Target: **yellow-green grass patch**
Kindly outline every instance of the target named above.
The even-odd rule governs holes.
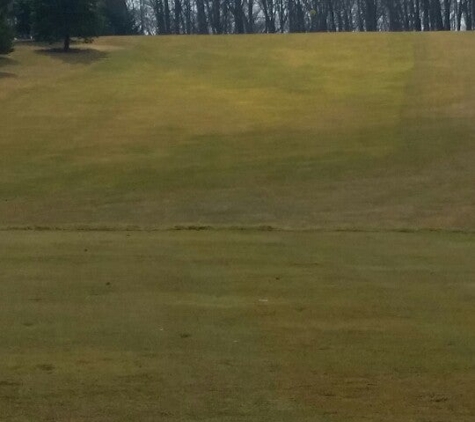
[[[47,225],[109,225],[132,224],[147,227],[168,227],[180,224],[232,225],[249,226],[262,224],[301,228],[474,228],[474,86],[472,82],[475,38],[469,34],[324,34],[228,37],[123,37],[99,39],[82,53],[66,55],[44,51],[45,46],[18,45],[14,54],[0,63],[2,71],[12,76],[0,78],[0,107],[2,111],[0,205],[1,226]]]

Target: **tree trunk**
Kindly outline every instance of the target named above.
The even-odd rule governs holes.
[[[459,31],[461,30],[461,26],[462,12],[463,8],[462,7],[462,3],[460,3],[456,2],[456,30]]]
[[[235,22],[235,33],[239,34],[243,34],[244,32],[243,10],[241,0],[234,0],[234,7],[233,11]]]
[[[175,0],[174,5],[174,31],[176,35],[180,34],[180,18],[182,10],[182,6],[180,0]]]
[[[329,28],[330,32],[336,32],[336,26],[335,15],[332,0],[328,0],[329,16],[330,23]]]
[[[140,0],[139,6],[140,10],[140,32],[141,34],[145,34],[145,9],[144,0]]]
[[[288,16],[289,26],[289,31],[290,33],[295,32],[295,17],[294,4],[294,0],[288,0],[287,5]]]
[[[432,0],[431,9],[431,21],[432,29],[435,30],[439,31],[444,29],[442,17],[442,13],[440,1],[438,0]]]
[[[248,0],[248,21],[247,19],[248,24],[248,28],[247,32],[250,33],[254,33],[254,0]]]
[[[370,32],[373,32],[377,30],[377,6],[375,0],[366,0],[365,8],[366,16],[366,30]]]
[[[71,41],[69,33],[68,33],[64,36],[63,47],[63,51],[65,52],[69,52],[70,50],[70,41]]]
[[[423,29],[424,31],[428,31],[430,30],[429,13],[429,0],[422,0],[423,2],[422,7],[423,5]]]
[[[357,0],[357,28],[359,32],[365,31],[364,30],[364,22],[362,9],[362,5],[361,1],[363,0]]]
[[[285,9],[284,0],[277,0],[277,11],[279,22],[279,29],[281,33],[284,33],[285,31],[286,20],[287,20],[285,13]]]
[[[444,0],[444,29],[447,31],[451,30],[450,17],[451,1],[449,0]]]
[[[189,0],[185,0],[184,4],[185,12],[185,33],[189,35],[193,32],[193,27],[191,14],[191,1]]]
[[[220,5],[220,1],[218,0],[213,0],[212,5],[212,16],[213,26],[214,32],[217,34],[221,34],[222,32],[221,17]]]
[[[198,31],[199,34],[208,34],[208,27],[206,19],[206,15],[204,3],[204,0],[197,0],[196,4],[197,8]]]
[[[164,24],[165,34],[170,34],[171,32],[171,26],[169,0],[164,0]]]
[[[422,25],[420,13],[420,4],[419,0],[416,0],[415,3],[415,30],[417,31],[421,31],[422,29]]]
[[[466,29],[470,31],[474,29],[475,27],[475,1],[473,0],[468,0],[467,7],[466,6],[467,11],[466,16],[467,16],[466,23]]]

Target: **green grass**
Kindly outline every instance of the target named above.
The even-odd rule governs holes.
[[[128,421],[213,422],[473,422],[475,415],[473,396],[475,372],[475,90],[475,38],[473,33],[407,34],[307,34],[278,36],[154,37],[103,38],[67,56],[32,43],[19,44],[11,56],[0,61],[0,422],[124,422]]]
[[[229,232],[181,232],[3,232],[0,241],[0,332],[0,421],[40,421],[339,421],[472,421],[475,411],[473,399],[474,355],[475,236],[463,234]]]
[[[221,37],[104,38],[97,41],[89,52],[67,56],[38,51],[40,47],[20,45],[10,59],[2,59],[0,67],[12,76],[0,78],[0,107],[2,114],[1,150],[0,222],[3,227],[33,225],[73,227],[77,225],[163,227],[185,224],[254,226],[264,224],[291,228],[340,227],[474,229],[475,89],[473,78],[475,36],[468,34],[363,34]]]

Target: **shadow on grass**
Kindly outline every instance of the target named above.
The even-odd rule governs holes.
[[[91,64],[102,59],[106,58],[108,54],[105,52],[97,50],[90,48],[71,48],[69,52],[65,52],[60,48],[49,48],[45,49],[36,50],[35,53],[43,55],[48,56],[52,58],[57,59],[69,64]]]
[[[17,62],[9,57],[4,56],[0,56],[0,68],[4,66],[11,65],[16,65],[17,63]]]
[[[16,78],[17,76],[16,74],[8,72],[1,72],[0,70],[0,79],[7,78]]]
[[[11,59],[12,58],[4,57],[0,57],[0,68],[1,68],[8,65],[8,66],[17,64],[17,62],[16,61]],[[5,78],[12,78],[17,76],[16,74],[9,72],[4,72],[0,71],[0,79]]]

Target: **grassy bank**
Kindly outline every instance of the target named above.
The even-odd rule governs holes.
[[[1,226],[46,225],[108,225],[133,224],[145,227],[168,227],[180,224],[252,226],[262,224],[297,228],[318,227],[475,228],[474,155],[475,90],[473,76],[475,38],[472,33],[458,34],[362,34],[217,37],[104,38],[96,41],[88,51],[66,56],[45,51],[44,47],[20,45],[10,59],[1,59],[0,98],[2,117],[1,147],[0,220]]]

